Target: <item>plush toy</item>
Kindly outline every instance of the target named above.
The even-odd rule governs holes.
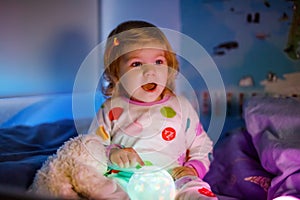
[[[107,158],[105,148],[102,143],[100,137],[96,135],[89,134],[85,135],[80,135],[67,141],[62,147],[60,147],[55,155],[49,157],[47,161],[43,165],[41,169],[37,172],[29,191],[38,195],[68,199],[119,199],[129,199],[127,193],[123,191],[117,183],[103,175],[107,169]]]

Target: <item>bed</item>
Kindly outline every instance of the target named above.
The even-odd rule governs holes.
[[[50,155],[54,154],[61,145],[70,138],[86,132],[88,129],[94,115],[95,110],[101,105],[104,100],[101,94],[80,93],[75,95],[69,94],[43,95],[19,97],[1,98],[0,101],[0,184],[0,199],[39,199],[42,197],[35,197],[26,194],[26,190],[30,185],[36,172]],[[74,99],[82,105],[76,115],[74,115],[72,101]],[[94,111],[86,106],[90,101],[91,95],[94,99]]]
[[[276,196],[283,195],[293,195],[300,198],[300,143],[300,102],[295,98],[276,98],[264,96],[250,98],[244,105],[243,115],[237,114],[228,115],[220,138],[215,145],[212,158],[212,164],[209,172],[204,179],[211,184],[213,190],[220,199],[271,199]],[[32,97],[4,98],[0,100],[0,157],[0,199],[40,199],[25,193],[32,182],[35,174],[47,157],[55,153],[57,149],[68,139],[86,131],[90,124],[94,113],[83,110],[80,115],[74,116],[72,112],[72,94],[57,94],[59,95],[40,96]],[[204,115],[200,118],[206,128],[209,123],[210,115]],[[100,95],[96,95],[95,109],[100,106],[103,100]],[[84,104],[85,95],[82,95],[82,103]]]
[[[236,199],[243,199],[270,200],[280,196],[291,196],[300,198],[300,103],[299,99],[288,97],[275,97],[252,97],[244,106],[244,115],[245,126],[237,128],[227,132],[218,142],[214,147],[213,158],[210,170],[204,179],[209,182],[214,192],[222,196],[220,199],[225,199],[228,197]]]

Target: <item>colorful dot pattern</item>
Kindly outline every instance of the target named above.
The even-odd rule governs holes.
[[[204,129],[203,131],[203,127],[201,123],[199,121],[196,127],[196,131],[195,129],[196,133],[196,136],[200,136],[201,134],[202,132],[203,134]]]
[[[138,135],[143,131],[143,127],[142,124],[137,121],[135,121],[124,128],[126,134],[133,136],[137,136]],[[170,127],[165,127],[161,133],[162,138],[166,141],[172,141],[176,136],[176,131],[174,128]],[[113,107],[108,113],[108,117],[111,122],[119,119],[122,114],[123,114],[124,110],[122,107]],[[177,113],[176,112],[172,107],[168,106],[163,106],[160,110],[161,115],[166,118],[171,118],[175,117]],[[109,139],[109,135],[105,130],[103,126],[100,126],[97,131],[96,133],[100,136],[105,140]],[[203,132],[203,128],[200,122],[197,125],[195,132],[196,132],[196,136],[198,136]],[[191,119],[187,118],[185,130],[185,132],[187,132],[191,125]]]
[[[208,197],[216,197],[216,195],[211,191],[206,188],[203,187],[199,189],[198,190],[199,193]]]
[[[137,117],[136,121],[129,123],[126,127],[122,127],[122,129],[127,135],[132,136],[137,136],[142,133],[144,128],[142,122]],[[111,108],[107,114],[108,119],[111,123],[116,122],[122,117],[122,119],[130,117],[129,116],[122,106],[116,106]],[[173,141],[177,136],[176,128],[172,127],[172,123],[166,123],[164,128],[162,128],[160,133],[161,139],[167,142]],[[176,110],[170,106],[163,106],[159,109],[162,119],[165,118],[167,122],[169,118],[171,119],[177,116]],[[192,120],[188,117],[185,122],[184,131],[187,132],[189,131],[191,127],[194,127],[194,132],[197,137],[204,131],[202,126],[199,121],[196,126],[192,126]],[[104,141],[110,139],[109,133],[105,130],[104,126],[100,125],[96,131],[96,134],[100,136]],[[184,165],[182,164],[188,160],[185,153],[179,155],[177,161],[179,165]],[[208,192],[206,191],[200,190],[199,193]],[[154,116],[159,117],[155,114]]]
[[[104,141],[109,139],[109,135],[105,130],[104,126],[101,125],[101,127],[100,125],[96,131],[96,134],[101,137]]]
[[[108,115],[109,115],[110,122],[111,121],[118,120],[121,115],[123,112],[123,108],[119,107],[115,107],[110,110]]]
[[[172,108],[167,106],[163,106],[165,107],[162,107],[160,111],[163,116],[167,118],[172,118],[176,116],[176,111]]]
[[[190,127],[191,120],[189,119],[191,118],[187,118],[186,126],[185,131],[186,133],[187,131]]]

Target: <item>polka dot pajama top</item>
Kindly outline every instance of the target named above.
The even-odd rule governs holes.
[[[125,147],[133,147],[143,160],[143,161],[162,168],[169,169],[180,166],[191,166],[195,168],[200,178],[202,179],[208,169],[209,163],[208,154],[212,149],[212,142],[203,129],[196,112],[186,98],[181,96],[167,96],[160,101],[149,103],[144,103],[133,101],[123,97],[110,98],[102,105],[91,125],[89,132],[100,135],[102,137],[104,145],[108,148],[114,145]]]

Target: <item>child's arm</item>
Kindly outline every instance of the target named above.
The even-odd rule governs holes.
[[[199,118],[197,113],[189,102],[184,98],[183,103],[186,112],[185,114],[189,122],[185,133],[186,143],[186,151],[187,149],[186,162],[182,166],[194,168],[197,173],[197,177],[203,178],[208,170],[210,163],[208,156],[212,150],[213,144],[211,140],[203,128],[201,122],[200,124]]]
[[[101,137],[104,145],[107,146],[111,144],[111,134],[110,136],[111,131],[111,127],[112,125],[108,115],[109,108],[108,106],[110,101],[108,99],[101,107],[98,111],[97,114],[96,118],[95,116],[89,128],[88,133],[89,134],[95,134]]]
[[[192,167],[184,166],[180,167],[176,167],[169,171],[174,180],[176,180],[182,177],[187,176],[198,176],[198,174],[196,170]]]

